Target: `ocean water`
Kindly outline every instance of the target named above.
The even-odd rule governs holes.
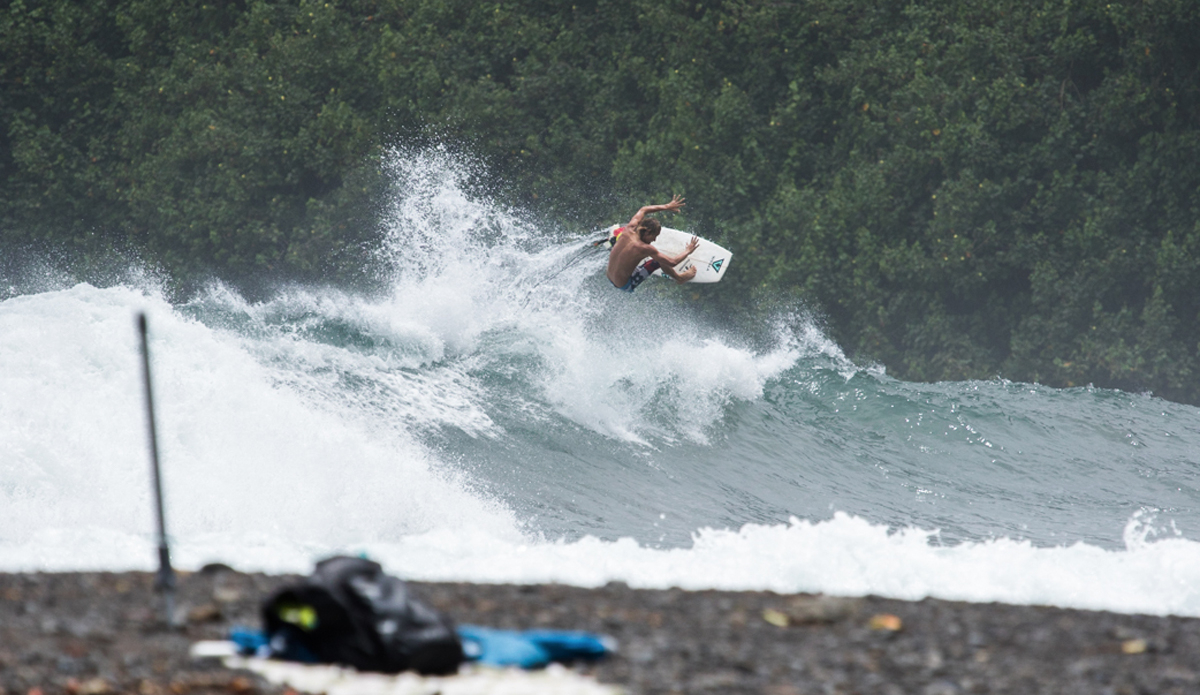
[[[374,259],[388,266],[387,293],[367,295],[328,287],[286,286],[253,303],[217,281],[183,302],[168,303],[154,278],[132,268],[126,280],[101,287],[64,281],[68,274],[30,273],[0,301],[0,571],[152,569],[157,563],[135,315],[148,313],[171,555],[183,569],[219,560],[245,570],[304,572],[328,553],[365,553],[401,576],[417,579],[598,584],[616,580],[640,587],[724,588],[1043,604],[1161,614],[1200,615],[1200,410],[1146,395],[1091,388],[1059,389],[1000,380],[919,384],[897,381],[876,365],[854,363],[805,315],[776,315],[751,338],[705,319],[672,293],[721,291],[719,285],[689,290],[664,282],[629,296],[607,286],[601,254],[578,254],[595,229],[547,229],[522,213],[469,191],[473,164],[436,149],[393,156],[395,191],[383,221],[391,235]]]

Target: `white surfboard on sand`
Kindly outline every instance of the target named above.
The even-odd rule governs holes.
[[[712,241],[697,237],[699,244],[696,250],[686,259],[675,267],[677,272],[685,272],[689,268],[695,266],[698,274],[689,282],[694,283],[715,283],[721,280],[729,264],[732,253]],[[669,257],[683,252],[693,235],[679,230],[663,227],[653,245]],[[610,249],[617,237],[612,234],[621,228],[618,224],[609,229],[608,245]],[[662,277],[664,272],[660,269],[653,274]]]

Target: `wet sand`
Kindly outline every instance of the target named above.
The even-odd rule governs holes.
[[[928,600],[911,602],[870,597],[853,599],[754,592],[634,590],[618,583],[594,590],[552,585],[511,586],[413,582],[419,597],[463,623],[515,629],[539,627],[591,630],[617,638],[621,652],[614,658],[573,668],[634,693],[764,693],[770,695],[861,693],[936,695],[976,693],[1123,695],[1200,693],[1200,619],[1128,615],[1052,608]],[[275,587],[296,578],[216,571],[180,575],[176,614],[183,626],[168,629],[161,620],[161,600],[152,590],[153,575],[145,573],[0,574],[0,695],[104,695],[109,692],[160,695],[212,692],[284,693],[251,673],[228,670],[217,662],[192,660],[187,653],[193,641],[224,638],[233,625],[259,627],[258,604]]]

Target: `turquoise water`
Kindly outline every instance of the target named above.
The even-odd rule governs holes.
[[[104,287],[73,283],[65,272],[14,287],[0,313],[0,569],[146,568],[154,564],[146,452],[133,316],[142,310],[150,317],[170,527],[175,556],[184,567],[218,559],[248,569],[301,571],[329,552],[367,552],[409,577],[487,581],[561,581],[586,585],[617,579],[644,586],[728,587],[1014,601],[1200,615],[1198,532],[1200,410],[1140,394],[1089,388],[1060,390],[999,380],[929,384],[898,382],[876,365],[853,363],[804,315],[779,316],[747,337],[675,302],[668,282],[626,296],[607,287],[601,255],[591,255],[548,280],[540,279],[574,255],[595,230],[546,230],[520,214],[466,193],[464,165],[437,151],[395,158],[396,195],[385,220],[393,235],[380,253],[392,269],[389,292],[369,296],[331,288],[290,286],[254,303],[218,283],[174,305],[138,273]]]

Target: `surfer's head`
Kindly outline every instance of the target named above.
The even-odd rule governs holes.
[[[661,230],[661,225],[658,220],[651,218],[644,218],[638,225],[636,229],[639,239],[644,243],[651,243],[657,238]]]

